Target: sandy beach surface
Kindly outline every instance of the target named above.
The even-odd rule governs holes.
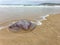
[[[60,14],[56,14],[52,15],[51,14],[48,18],[47,16],[47,20],[41,22],[44,23],[40,26],[38,26],[32,31],[28,32],[24,32],[14,33],[7,30],[9,29],[6,28],[0,31],[0,45],[60,45]]]

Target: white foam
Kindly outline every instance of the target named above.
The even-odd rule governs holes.
[[[60,7],[59,5],[54,6],[48,6],[44,5],[36,6],[32,5],[34,6],[30,6],[18,5],[0,5],[0,7],[44,7],[48,8],[49,7],[49,8],[56,7]]]
[[[1,26],[0,29],[1,30],[9,26]]]
[[[31,21],[33,23],[37,25],[41,25],[42,23],[40,21],[36,20],[35,22]]]
[[[50,16],[49,15],[49,14],[45,15],[40,17],[43,19],[40,21],[47,20],[46,17]]]
[[[48,20],[45,18],[49,16],[48,14],[43,16],[42,16],[39,18],[35,19],[34,18],[35,22],[31,21],[31,22],[36,24],[37,25],[42,25],[42,21],[44,20]]]

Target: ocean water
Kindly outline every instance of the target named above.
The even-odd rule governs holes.
[[[15,6],[17,7],[12,6],[8,7],[10,6],[0,6],[0,22],[5,22],[10,20],[23,19],[31,19],[36,21],[37,22],[30,21],[32,22],[38,24],[36,25],[41,25],[42,24],[41,21],[43,20],[47,20],[44,18],[50,15],[48,14],[59,14],[60,12],[60,7],[58,6],[33,6],[35,7],[31,6],[27,7],[29,6]]]
[[[49,6],[40,6],[32,7],[24,6],[26,7],[23,6],[21,7],[0,7],[0,21],[11,19],[14,19],[19,18],[23,19],[27,17],[28,18],[33,16],[33,19],[37,18],[41,18],[39,17],[47,15],[51,14],[60,13],[60,7],[51,6],[47,7]]]

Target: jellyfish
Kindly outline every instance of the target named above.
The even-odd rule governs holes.
[[[13,24],[9,26],[9,30],[13,31],[17,31],[21,30],[21,29],[26,31],[31,30],[33,30],[36,26],[36,24],[35,24],[30,21],[26,20],[21,20],[19,21],[18,21]]]

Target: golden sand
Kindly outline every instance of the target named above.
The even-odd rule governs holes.
[[[33,30],[33,31],[22,33],[23,32],[19,33],[14,33],[7,30],[9,29],[4,29],[0,31],[0,45],[60,45],[60,14],[55,14],[57,15],[49,15],[51,16],[47,17],[47,20],[41,22],[44,23],[40,26],[37,26],[36,29]]]

